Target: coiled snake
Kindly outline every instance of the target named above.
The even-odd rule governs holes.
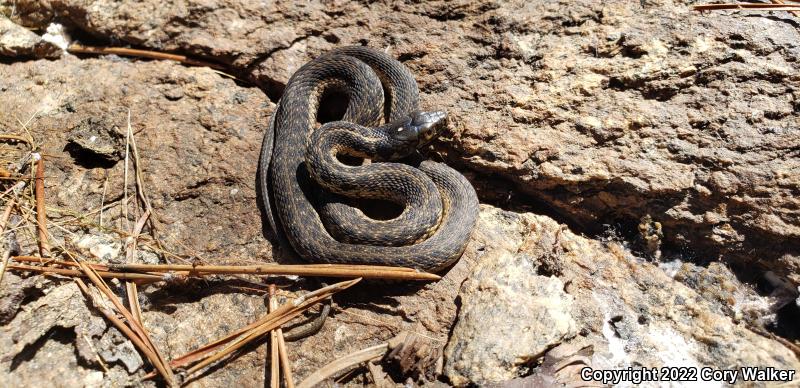
[[[477,220],[478,202],[474,189],[460,173],[441,163],[419,160],[417,149],[427,144],[445,125],[446,115],[442,112],[418,112],[419,92],[414,78],[406,67],[384,53],[364,47],[346,47],[331,51],[304,65],[291,77],[272,117],[262,145],[258,177],[265,211],[271,227],[279,239],[288,241],[299,256],[311,262],[406,266],[428,271],[437,271],[450,265],[461,256]],[[360,210],[345,203],[339,196],[387,200],[404,206],[401,215],[391,220],[370,219]],[[347,107],[342,121],[327,123],[316,129],[318,109],[323,96],[335,90],[347,95]],[[346,165],[337,158],[341,153],[370,160],[361,166]],[[385,120],[390,124],[380,125]]]

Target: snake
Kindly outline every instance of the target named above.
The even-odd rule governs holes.
[[[290,77],[271,117],[262,144],[258,168],[258,181],[263,209],[272,231],[282,245],[288,244],[299,257],[313,263],[379,265],[409,267],[424,271],[437,272],[451,266],[463,253],[477,222],[479,204],[475,189],[462,174],[443,163],[423,159],[420,152],[447,127],[447,114],[440,111],[420,111],[419,106],[419,88],[408,67],[383,52],[362,45],[333,49],[303,65]],[[395,203],[404,209],[398,217],[387,220],[369,218],[353,201],[366,198],[383,200]],[[318,111],[324,98],[337,92],[346,100],[346,108],[341,120],[320,124]],[[341,153],[366,160],[361,165],[350,165],[338,158]]]

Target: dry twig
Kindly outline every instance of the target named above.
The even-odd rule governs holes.
[[[288,353],[286,345],[282,332],[282,330],[278,327],[278,342],[279,356],[283,372],[286,388],[294,388],[294,380],[293,380],[291,363],[288,357]]]
[[[132,262],[135,256],[137,238],[150,214],[149,208],[140,218],[130,235],[126,240],[126,262]],[[138,301],[138,293],[137,286],[135,282],[130,281],[126,283],[126,287],[129,305],[134,318],[141,326],[142,320],[140,307]]]
[[[281,328],[277,328],[270,331],[270,339],[269,343],[270,353],[270,388],[280,388],[280,371],[281,365],[278,344],[278,333]],[[271,313],[277,309],[277,305],[275,297],[275,285],[270,285],[269,289],[268,312]]]
[[[128,123],[126,133],[125,151],[123,167],[123,198],[122,213],[127,229],[130,229],[128,210],[129,199],[128,194],[128,179],[130,144],[132,133],[130,122],[130,109],[128,109],[127,122]]]
[[[213,274],[240,274],[263,275],[288,275],[357,278],[355,277],[403,280],[419,280],[428,281],[441,279],[438,275],[424,272],[419,272],[413,269],[400,267],[390,267],[337,264],[326,264],[284,265],[274,264],[235,266],[221,265],[161,265],[139,264],[109,264],[108,269],[116,271],[129,272],[138,271],[157,272],[188,271],[199,276]]]
[[[165,265],[147,264],[109,264],[86,262],[84,263],[97,270],[117,274],[121,273],[131,275],[137,273],[145,273],[151,275],[155,273],[175,273],[181,275],[190,275],[196,277],[225,274],[230,275],[286,275],[332,277],[349,278],[363,278],[432,281],[441,278],[437,275],[402,267],[388,267],[335,264],[282,265],[278,264],[252,265],[240,266],[232,265],[228,266],[180,265],[169,264]],[[37,262],[73,266],[67,262],[60,261],[49,258],[40,258],[28,256],[12,256],[13,260],[23,262]],[[39,267],[43,272],[54,268],[46,268]]]
[[[35,199],[36,201],[36,215],[40,254],[42,257],[46,257],[50,255],[50,245],[48,241],[46,222],[45,202],[44,193],[44,163],[43,159],[40,155],[36,163]]]
[[[100,47],[84,46],[73,42],[66,50],[71,53],[90,54],[102,55],[109,54],[154,59],[176,61],[186,65],[207,67],[218,70],[225,70],[224,66],[217,64],[193,59],[183,55],[173,54],[154,51],[117,47]]]
[[[13,207],[14,202],[12,199],[7,205],[5,210],[0,218],[0,239],[4,235],[5,227],[10,217],[11,211]],[[0,283],[1,283],[5,273],[11,253],[11,248],[7,246],[2,257],[2,268],[0,268]]]
[[[8,268],[8,264],[9,258],[11,254],[11,250],[7,249],[3,252],[1,260],[0,258],[0,265],[2,266],[0,269],[0,283],[1,285],[7,266]]]
[[[134,259],[136,250],[136,246],[137,240],[145,224],[151,213],[149,208],[147,209],[137,222],[134,228],[126,239],[126,263],[132,263]]]
[[[142,325],[141,308],[138,299],[138,289],[136,283],[133,281],[127,281],[126,284],[126,292],[128,299],[128,304],[133,317],[136,322],[140,325]]]
[[[383,357],[389,349],[389,343],[387,342],[357,351],[333,361],[311,374],[303,381],[297,385],[297,388],[311,388],[324,381],[324,380],[337,374],[344,370],[356,365]]]
[[[270,346],[277,348],[277,352],[281,369],[283,373],[286,388],[294,388],[294,383],[292,373],[291,363],[290,363],[282,329],[279,327],[272,331],[274,333],[273,337],[274,341]],[[269,299],[269,311],[272,312],[278,308],[278,304],[276,296],[276,289],[275,285],[270,285],[268,293]],[[274,366],[272,369],[273,373],[276,373]],[[272,377],[274,382],[275,377]]]
[[[26,265],[9,264],[8,269],[20,271],[25,271],[41,273],[45,275],[58,275],[74,277],[86,277],[84,273],[78,270],[74,270],[51,267],[28,266]],[[135,273],[124,273],[105,271],[96,271],[99,277],[110,279],[132,280],[144,282],[156,282],[166,280],[164,275]],[[11,258],[15,260],[15,256]]]

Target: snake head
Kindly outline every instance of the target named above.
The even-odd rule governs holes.
[[[389,135],[395,144],[395,150],[394,155],[389,159],[405,157],[410,154],[416,149],[420,148],[426,145],[443,131],[447,124],[447,114],[442,111],[414,111],[404,118],[389,125]]]
[[[432,111],[428,112],[424,111],[411,112],[412,119],[410,123],[410,127],[414,127],[417,132],[420,140],[418,147],[426,145],[443,131],[447,124],[447,114],[442,111]]]

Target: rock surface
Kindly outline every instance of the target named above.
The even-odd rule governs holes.
[[[447,110],[461,122],[441,151],[452,161],[484,174],[498,174],[515,183],[521,192],[530,194],[558,210],[566,220],[595,233],[605,224],[631,224],[648,215],[664,226],[664,240],[670,249],[771,269],[800,286],[800,217],[797,213],[800,169],[796,149],[800,146],[798,104],[800,34],[789,15],[754,17],[738,14],[698,14],[681,1],[610,2],[578,1],[442,1],[396,5],[341,2],[306,2],[300,5],[213,0],[195,4],[174,4],[166,7],[156,1],[129,2],[73,0],[17,1],[15,19],[26,25],[41,26],[57,18],[101,41],[121,42],[147,48],[185,53],[221,62],[262,86],[271,98],[277,98],[290,75],[305,62],[327,49],[348,43],[384,47],[405,62],[417,76],[426,99]]]
[[[235,81],[203,68],[188,68],[169,62],[131,62],[120,58],[82,59],[67,57],[57,61],[20,62],[0,67],[1,105],[0,126],[17,129],[16,117],[24,118],[33,137],[45,140],[47,201],[53,208],[47,216],[72,231],[56,228],[51,231],[54,246],[66,246],[90,259],[115,262],[123,260],[122,240],[112,241],[113,230],[128,230],[135,217],[131,206],[131,220],[126,222],[121,204],[124,197],[125,161],[99,159],[96,154],[76,151],[69,145],[74,129],[95,121],[105,132],[127,128],[128,108],[131,112],[131,126],[140,157],[144,182],[160,226],[158,234],[171,251],[169,258],[213,264],[250,264],[287,259],[263,237],[254,181],[261,136],[274,106],[258,88],[238,86]],[[456,313],[455,297],[478,253],[471,246],[466,257],[448,272],[446,279],[427,286],[371,284],[341,296],[339,314],[316,336],[289,347],[298,380],[336,358],[390,338],[404,330],[421,334],[437,348],[443,347]],[[178,285],[146,291],[144,322],[156,343],[162,344],[166,357],[175,357],[266,314],[262,296],[220,283]],[[240,381],[259,382],[263,375],[263,349],[236,359],[230,367],[213,371],[197,384],[216,387]],[[4,279],[3,316],[13,320],[26,305],[18,297],[31,288],[29,279]],[[3,360],[0,367],[12,372],[12,381],[45,382],[53,376],[23,370]],[[35,234],[18,235],[23,254],[36,252]],[[77,380],[90,378],[97,369],[77,368],[69,374]],[[123,374],[130,363],[110,361],[111,377]],[[156,247],[151,240],[142,240],[138,253],[154,255]],[[50,352],[50,342],[38,337],[41,343],[35,354]],[[91,338],[97,347],[107,343],[101,332]],[[27,320],[0,329],[12,334]],[[68,283],[45,281],[49,287],[73,287]],[[179,100],[165,95],[178,88],[183,96]],[[132,177],[128,179],[128,194],[135,193]],[[317,287],[302,282],[293,289]],[[85,361],[66,355],[76,366]],[[104,222],[101,228],[99,210],[102,205]],[[266,279],[252,279],[262,288]],[[253,289],[253,285],[241,284],[241,289]],[[76,219],[77,214],[92,215]],[[83,87],[94,82],[95,88]]]
[[[484,385],[512,379],[534,365],[550,348],[562,343],[591,348],[588,366],[597,369],[622,369],[632,367],[658,368],[668,366],[692,367],[757,365],[796,370],[800,363],[790,349],[749,330],[720,308],[747,309],[746,300],[709,301],[699,292],[674,279],[657,266],[634,256],[617,242],[603,243],[575,235],[550,218],[526,213],[514,213],[486,207],[481,214],[481,226],[493,229],[491,240],[475,240],[488,246],[469,278],[461,287],[459,316],[447,346],[445,372],[450,382],[460,385],[468,383]],[[728,290],[742,292],[741,286],[732,285]],[[505,241],[504,245],[494,245],[494,241]]]
[[[5,16],[0,15],[0,56],[9,57],[57,57],[62,53],[60,49],[51,43],[43,40],[41,36],[14,23]]]
[[[532,257],[525,254],[513,255],[507,251],[498,251],[483,256],[470,277],[462,287],[459,318],[453,329],[445,354],[448,361],[445,371],[453,384],[462,385],[472,382],[480,384],[513,379],[521,374],[519,367],[527,365],[538,358],[550,348],[577,335],[577,328],[572,316],[573,297],[564,292],[564,285],[559,278],[535,275],[538,257]]]
[[[2,31],[13,31],[28,42],[0,64],[0,130],[31,135],[41,142],[46,163],[48,215],[63,228],[51,229],[55,244],[72,248],[77,236],[94,235],[104,239],[136,221],[133,205],[123,212],[125,148],[128,115],[161,238],[176,257],[213,264],[241,264],[286,260],[262,235],[254,182],[258,148],[268,117],[289,76],[306,61],[328,49],[349,43],[385,48],[409,66],[419,81],[425,107],[446,108],[455,121],[451,132],[435,145],[435,153],[463,171],[478,189],[483,205],[479,226],[463,258],[440,282],[423,286],[366,284],[336,297],[335,316],[318,335],[289,346],[295,374],[300,379],[335,358],[381,342],[404,330],[421,334],[435,348],[446,349],[441,378],[448,383],[485,383],[537,372],[536,364],[558,342],[580,349],[592,367],[663,366],[771,366],[797,369],[797,288],[800,284],[800,145],[798,103],[800,40],[796,17],[784,14],[693,13],[685,2],[661,1],[436,1],[417,4],[316,1],[297,3],[214,0],[166,5],[158,1],[19,0],[0,3]],[[73,385],[128,385],[146,373],[116,332],[86,306],[72,283],[7,274],[0,287],[1,384],[34,385],[58,378]],[[265,312],[261,295],[216,279],[208,283],[146,289],[144,323],[170,358],[256,319]],[[30,61],[40,32],[57,20],[86,44],[109,44],[175,52],[226,65],[242,83],[205,68],[188,68],[170,62],[65,56],[53,61]],[[194,382],[199,387],[234,383],[262,384],[265,354],[262,346]],[[98,322],[91,331],[65,316],[33,322],[38,316],[55,317],[68,306]],[[520,317],[481,332],[479,318],[493,311]],[[466,343],[500,344],[498,336],[519,341],[484,354]],[[20,151],[0,143],[1,167],[19,161]],[[22,254],[35,251],[35,234],[19,231]],[[144,261],[159,257],[151,240],[140,244]],[[513,308],[555,301],[573,301],[554,308]],[[524,294],[524,299],[492,306],[487,300]],[[344,381],[356,385],[370,380],[363,373]],[[94,245],[86,254],[103,258],[106,252]],[[108,363],[108,373],[99,366],[98,356]]]

